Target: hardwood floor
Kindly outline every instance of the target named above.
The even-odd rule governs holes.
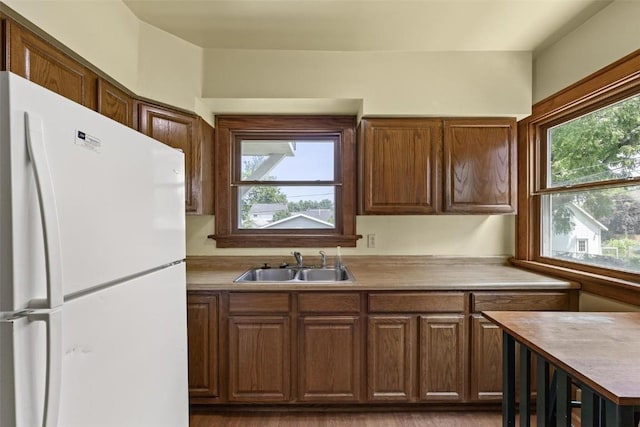
[[[190,416],[190,427],[449,427],[502,427],[502,420],[500,412],[426,412],[416,411],[414,412],[380,412],[358,413],[331,412],[315,413],[276,412],[228,413],[194,414]],[[579,421],[574,418],[574,426],[579,427]],[[534,419],[531,424],[536,425]]]

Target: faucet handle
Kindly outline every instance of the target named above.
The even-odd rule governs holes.
[[[326,256],[325,252],[321,250],[319,253],[321,257],[321,268],[326,268]]]

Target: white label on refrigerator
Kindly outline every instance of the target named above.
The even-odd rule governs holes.
[[[80,130],[76,130],[75,141],[76,144],[96,152],[99,152],[102,145],[102,143],[100,139]]]

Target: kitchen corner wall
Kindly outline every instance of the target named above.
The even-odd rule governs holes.
[[[64,1],[48,0],[44,1],[2,0],[6,5],[127,88],[140,96],[198,113],[210,121],[211,113],[199,102],[202,92],[202,69],[203,49],[140,21],[120,0],[94,1]]]
[[[543,51],[538,53],[534,61],[534,68],[533,101],[537,102],[557,92],[640,48],[640,1],[629,1],[617,0],[612,3],[579,27]]]

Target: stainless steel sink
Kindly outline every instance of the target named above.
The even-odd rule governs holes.
[[[306,267],[300,268],[251,268],[233,281],[237,283],[272,282],[286,283],[299,282],[299,283],[312,282],[316,283],[321,282],[329,283],[340,282],[350,282],[354,281],[353,276],[347,268],[343,267],[339,268],[331,267],[322,268]]]
[[[301,269],[298,273],[298,279],[302,281],[311,281],[316,282],[320,281],[323,282],[346,281],[350,280],[349,274],[347,272],[343,267],[342,269],[336,268],[309,268],[305,269]]]
[[[261,268],[253,268],[244,273],[233,282],[279,282],[293,280],[298,270],[291,268],[279,268],[275,269]]]

